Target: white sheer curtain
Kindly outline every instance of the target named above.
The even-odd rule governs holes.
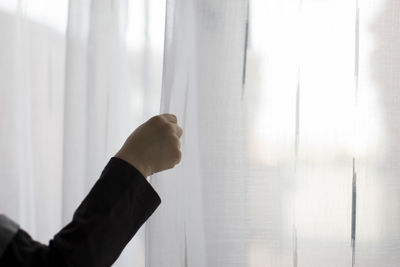
[[[69,14],[67,38],[65,103],[63,177],[63,221],[67,223],[83,196],[98,178],[98,173],[118,149],[132,130],[150,116],[158,113],[161,81],[163,37],[164,8],[155,6],[161,1],[111,1],[107,0],[97,1],[75,1],[71,0],[69,4]],[[144,237],[142,229],[126,249],[117,266],[127,266],[133,263],[139,266],[144,266]],[[151,22],[149,16],[150,12],[152,16]]]
[[[42,242],[47,242],[60,228],[71,220],[73,212],[99,176],[110,157],[114,155],[131,131],[151,116],[158,113],[161,90],[165,8],[165,2],[156,0],[114,1],[108,0],[84,1],[70,0],[56,1],[48,0],[10,1],[0,0],[0,89],[1,160],[0,167],[0,212],[8,215]],[[141,230],[125,250],[115,266],[144,266],[144,230]]]
[[[253,267],[266,266],[396,266],[400,264],[400,183],[398,162],[400,158],[399,126],[400,4],[397,0],[206,0],[98,0],[94,1],[62,0],[0,0],[0,211],[17,221],[36,238],[45,242],[70,219],[73,211],[98,177],[103,167],[133,129],[146,119],[160,111],[176,113],[184,131],[182,142],[183,161],[175,169],[154,175],[150,180],[161,196],[163,203],[127,248],[115,266],[249,266]]]
[[[32,1],[2,1],[0,3],[0,127],[0,148],[1,152],[0,169],[0,210],[18,222],[37,238],[41,240],[47,239],[58,230],[61,225],[61,213],[60,204],[62,200],[61,192],[62,184],[63,90],[64,82],[65,37],[61,34],[63,22],[66,18],[67,1],[61,1],[56,5],[50,3],[48,7],[53,13],[44,12],[47,7],[33,5]]]
[[[400,2],[393,0],[282,0],[169,0],[167,4],[166,37],[162,111],[177,113],[184,127],[182,164],[174,170],[156,175],[152,182],[162,197],[163,204],[147,225],[147,266],[397,266],[400,262],[400,225],[399,132],[399,22]]]

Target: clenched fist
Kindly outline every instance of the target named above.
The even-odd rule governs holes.
[[[175,115],[171,114],[163,114],[161,115],[155,116],[140,126],[129,136],[120,150],[115,156],[116,157],[126,161],[132,165],[142,173],[144,177],[145,177],[164,170],[172,168],[181,161],[180,141],[183,131],[177,124],[177,119]]]

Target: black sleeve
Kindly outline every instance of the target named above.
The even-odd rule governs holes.
[[[142,225],[146,221],[159,205],[161,201],[158,195],[139,171],[127,162],[114,157],[109,162],[103,171],[100,178],[76,211],[71,222],[54,236],[47,247],[32,240],[26,232],[19,230],[10,243],[0,260],[0,266],[42,266],[105,267],[111,266],[118,257],[126,245]]]
[[[71,267],[74,265],[67,264],[67,262],[63,257],[58,251],[51,248],[33,240],[24,230],[20,229],[15,233],[13,238],[7,247],[0,259],[0,267],[18,267],[22,266],[31,267],[46,267],[48,266]]]

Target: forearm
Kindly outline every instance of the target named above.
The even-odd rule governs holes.
[[[0,266],[10,266],[17,267],[21,266],[38,267],[71,267],[64,258],[57,250],[50,246],[47,246],[35,241],[22,229],[18,229],[18,230],[8,244],[7,248],[5,249],[0,257]]]
[[[57,234],[51,244],[64,255],[65,258],[76,266],[94,267],[110,266],[118,257],[126,245],[142,225],[160,204],[161,200],[155,191],[138,170],[123,160],[116,158],[112,158],[104,170],[100,178],[75,213],[72,222]]]

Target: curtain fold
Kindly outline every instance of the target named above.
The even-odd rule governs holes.
[[[153,104],[159,102],[160,92],[156,89],[161,83],[162,42],[163,34],[158,32],[161,27],[155,29],[148,17],[150,11],[153,17],[159,15],[154,8],[154,1],[112,1],[108,0],[96,1],[77,1],[71,0],[69,14],[66,81],[65,116],[63,196],[63,219],[66,224],[72,217],[72,213],[81,200],[98,178],[99,172],[111,157],[116,153],[127,137],[136,127],[158,112],[158,105]],[[142,228],[125,249],[115,266],[144,266],[144,233]]]
[[[247,11],[247,1],[168,1],[165,46],[163,86],[161,112],[171,112],[177,115],[184,130],[182,142],[182,163],[169,172],[157,174],[152,178],[152,183],[163,199],[163,204],[147,225],[147,266],[246,266],[246,260],[246,195],[244,179],[238,178],[245,176],[244,109],[245,103],[241,97]]]

